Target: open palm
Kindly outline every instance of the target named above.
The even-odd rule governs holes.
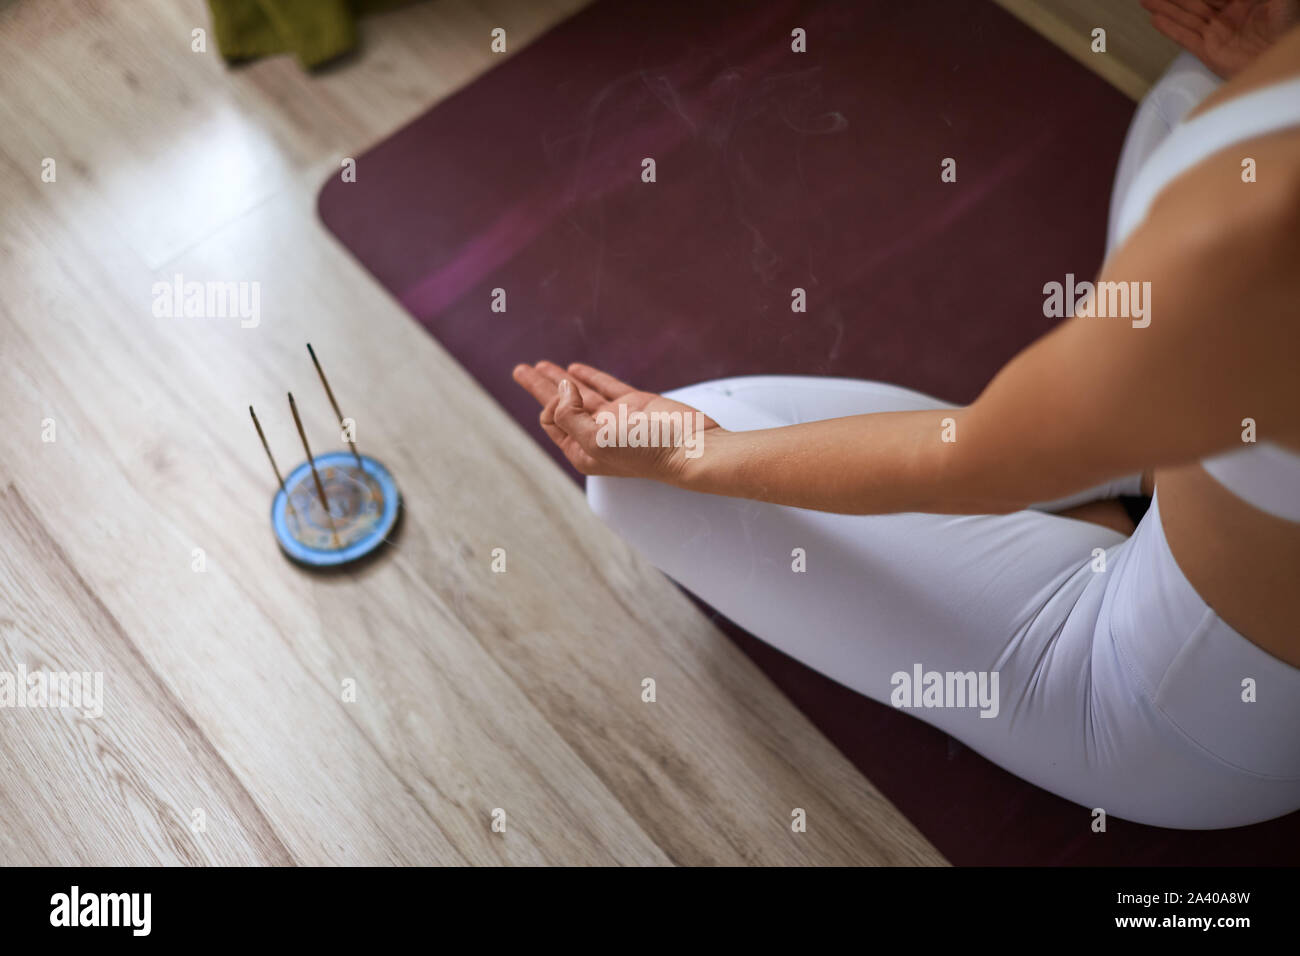
[[[539,423],[578,471],[587,475],[615,475],[671,480],[682,466],[682,449],[672,447],[602,447],[593,438],[596,418],[603,412],[618,417],[620,405],[625,407],[627,416],[636,413],[678,413],[694,423],[698,409],[658,394],[635,389],[609,374],[581,363],[570,364],[567,370],[551,362],[541,361],[533,365],[521,364],[514,369],[512,377],[542,405]],[[566,416],[560,404],[566,401],[560,386],[567,379],[576,390],[581,414]],[[706,431],[719,428],[718,423],[702,415],[701,426]]]
[[[1153,26],[1160,32],[1184,47],[1225,80],[1236,74],[1293,26],[1300,24],[1300,0],[1142,0],[1142,5],[1151,13]]]

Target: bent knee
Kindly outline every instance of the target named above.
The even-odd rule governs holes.
[[[589,508],[610,530],[657,566],[672,558],[674,550],[672,533],[667,530],[677,519],[671,505],[659,500],[660,490],[672,490],[649,481],[633,478],[588,476],[586,489]]]
[[[603,476],[588,476],[586,480],[586,496],[590,510],[613,529],[625,535],[654,516],[656,506],[652,500],[656,487],[655,483],[641,479]]]
[[[586,495],[590,510],[603,520],[607,520],[612,512],[617,492],[615,485],[618,479],[599,476],[587,476],[586,481]]]

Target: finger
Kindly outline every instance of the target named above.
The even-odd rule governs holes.
[[[559,398],[558,393],[543,406],[538,418],[541,428],[559,445],[567,434],[555,423],[554,412]]]
[[[1239,23],[1243,22],[1251,17],[1256,11],[1258,4],[1257,0],[1223,0],[1212,5],[1224,15]]]
[[[561,448],[570,464],[581,473],[589,476],[610,474],[612,473],[570,438]]]
[[[544,375],[532,366],[525,364],[519,364],[512,370],[512,378],[533,396],[543,407],[557,395],[556,383]]]
[[[1208,23],[1208,32],[1221,42],[1226,43],[1239,34],[1254,12],[1254,5],[1248,2],[1226,4]]]
[[[1204,44],[1202,36],[1198,33],[1160,15],[1153,15],[1151,21],[1153,28],[1189,51],[1199,57],[1203,52]]]
[[[636,390],[629,385],[607,373],[581,363],[571,363],[568,368],[570,374],[595,390],[607,399],[612,400]]]
[[[1161,4],[1176,8],[1189,17],[1193,17],[1203,22],[1208,22],[1215,16],[1216,8],[1213,4],[1200,0],[1156,0]]]
[[[555,414],[563,396],[557,388],[557,394],[545,407],[539,417],[540,423],[548,435],[559,448],[573,467],[585,475],[612,474],[602,463],[598,461],[571,435],[555,422]]]
[[[606,470],[589,454],[581,446],[576,440],[554,422],[554,411],[560,397],[557,390],[557,395],[545,406],[539,416],[539,423],[547,435],[561,451],[572,466],[584,475],[606,474]]]
[[[557,387],[562,380],[569,378],[564,369],[552,362],[544,360],[537,363],[536,367],[538,371],[553,382]],[[593,410],[599,407],[603,402],[602,396],[592,389],[583,387],[581,383],[577,383],[582,401],[585,407]]]
[[[1143,5],[1153,16],[1153,26],[1157,17],[1161,18],[1187,30],[1193,31],[1198,35],[1203,34],[1208,24],[1208,7],[1185,0],[1178,2],[1171,0],[1143,0]],[[1199,5],[1206,15],[1197,15],[1191,8]]]
[[[576,387],[572,385],[568,379],[562,379],[558,386],[559,394],[553,412],[555,423],[589,453],[595,448],[598,427],[592,415],[583,407]]]

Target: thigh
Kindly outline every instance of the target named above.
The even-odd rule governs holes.
[[[894,703],[898,674],[998,672],[994,713],[981,717],[976,710],[911,708],[915,714],[987,753],[1001,755],[1018,735],[1023,744],[1043,732],[1042,712],[1077,716],[1080,688],[1088,684],[1093,628],[1105,589],[1104,569],[1127,538],[1097,525],[1034,511],[974,516],[907,514],[872,516],[837,515],[691,492],[640,479],[594,478],[587,483],[592,509],[648,560],[707,603],[767,643],[850,688],[884,703]]]
[[[758,638],[852,689],[931,723],[1029,781],[1081,802],[1096,800],[1132,771],[1114,748],[1097,755],[1095,732],[1125,726],[1129,686],[1116,680],[1094,681],[1095,638],[1112,568],[1129,541],[1122,534],[1084,522],[1031,509],[1006,515],[838,515],[692,492],[638,479],[589,478],[588,494],[593,510],[651,563]],[[871,382],[818,392],[819,379],[790,383],[777,377],[700,384],[672,393],[734,430],[773,427],[801,418],[902,408],[927,397]],[[987,706],[928,706],[918,687],[900,702],[899,690],[918,675],[985,675],[993,694]]]
[[[1178,595],[1133,574],[1145,564],[1129,560],[1141,542],[1084,522],[1033,510],[998,516],[843,516],[701,494],[636,479],[595,478],[588,483],[593,508],[654,565],[759,639],[858,692],[929,722],[1019,777],[1081,805],[1118,818],[1154,825],[1197,828],[1235,826],[1288,812],[1300,801],[1300,780],[1270,781],[1229,768],[1179,731],[1155,702],[1131,660],[1137,647],[1169,659],[1170,653],[1152,645],[1186,629],[1176,618]],[[921,693],[899,700],[900,675],[915,684],[918,675],[988,675],[991,695],[963,708],[944,696],[932,707]],[[1093,821],[1090,813],[1079,814],[1080,833]],[[1129,642],[1125,651],[1114,638],[1117,632]]]
[[[954,408],[953,404],[913,390],[881,382],[835,377],[776,375],[755,375],[708,381],[667,392],[666,396],[699,407],[726,428],[736,430],[787,425],[878,412]],[[725,416],[720,419],[710,408]]]

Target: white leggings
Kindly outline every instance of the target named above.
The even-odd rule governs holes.
[[[1215,829],[1265,820],[1300,808],[1300,671],[1272,657],[1224,624],[1181,575],[1161,531],[1157,499],[1131,538],[1094,524],[1035,509],[1004,515],[840,515],[691,492],[640,479],[588,478],[588,496],[592,509],[659,569],[760,639],[837,681],[882,703],[899,703],[1008,770],[1067,799],[1123,819],[1170,827]],[[871,412],[945,407],[934,399],[894,386],[842,379],[760,376],[704,383],[667,393],[737,431]],[[998,674],[996,705],[929,707],[923,697],[901,699],[896,673],[913,674]],[[1132,489],[1137,476],[1054,506]],[[1244,702],[1242,680],[1255,681],[1256,702]]]
[[[952,516],[913,513],[877,516],[838,515],[691,492],[639,479],[589,478],[590,507],[654,565],[754,635],[823,674],[878,701],[906,707],[1014,774],[1087,808],[1124,819],[1177,828],[1221,828],[1266,820],[1300,808],[1300,673],[1234,632],[1200,598],[1174,562],[1160,524],[1158,496],[1132,536],[1052,513],[1087,500],[1137,492],[1137,475],[1065,499],[1008,515]],[[733,430],[749,430],[865,413],[946,407],[945,403],[909,390],[874,382],[786,376],[754,376],[703,383],[667,393]],[[1162,93],[1158,86],[1144,106],[1148,124],[1169,125],[1190,109],[1185,83],[1204,84],[1205,76],[1176,63],[1169,110],[1146,107]],[[1152,149],[1160,136],[1137,129],[1125,149]],[[931,671],[940,676],[946,694],[923,694]],[[958,674],[985,678],[985,699]]]

